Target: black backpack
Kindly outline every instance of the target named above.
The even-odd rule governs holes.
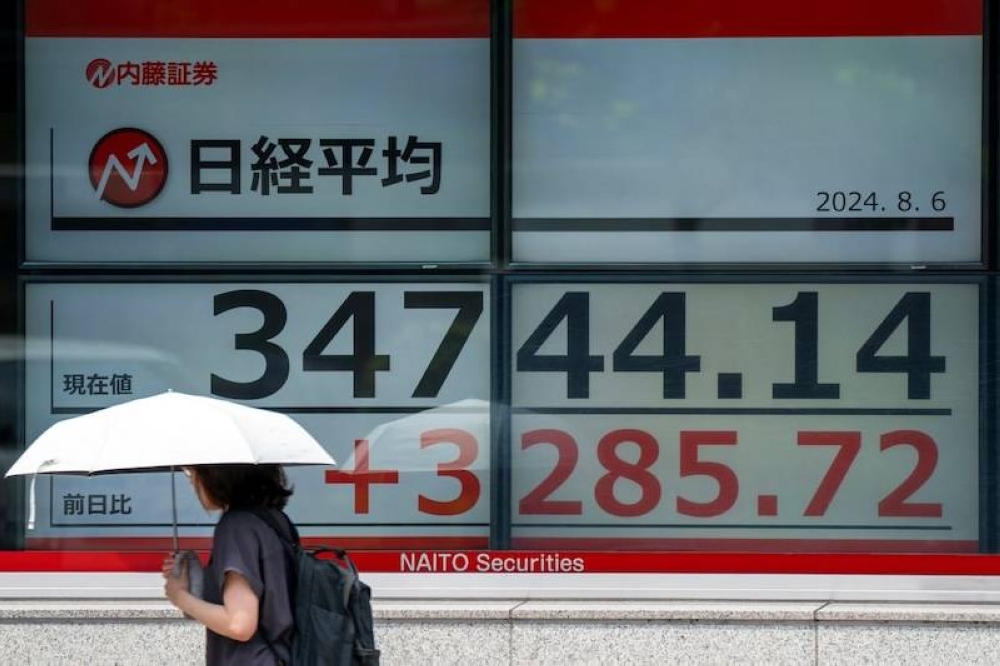
[[[291,645],[291,662],[293,666],[378,666],[380,651],[375,648],[370,587],[360,580],[357,568],[344,550],[324,547],[305,549],[301,547],[297,530],[289,521],[294,541],[289,541],[271,513],[265,509],[253,512],[277,533],[292,563],[296,578],[293,587],[293,611],[295,630]],[[316,557],[321,552],[332,553],[337,559]]]

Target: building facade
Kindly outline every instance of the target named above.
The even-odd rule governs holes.
[[[445,662],[439,647],[469,629],[455,660],[482,647],[500,663],[609,662],[583,638],[612,627],[629,635],[638,662],[740,661],[849,663],[869,631],[889,631],[902,647],[884,656],[921,661],[911,628],[953,641],[955,654],[988,654],[1000,636],[993,626],[1000,537],[997,490],[997,114],[996,11],[982,0],[851,1],[825,6],[781,2],[651,3],[634,0],[410,0],[368,3],[20,0],[4,14],[3,216],[0,258],[0,461],[5,471],[33,440],[58,421],[168,390],[218,397],[291,414],[339,461],[336,469],[296,468],[290,512],[308,543],[348,547],[374,586],[392,663]],[[189,647],[194,631],[158,600],[157,570],[179,522],[181,547],[208,552],[215,518],[182,492],[173,518],[169,473],[5,478],[0,484],[0,625],[30,660],[58,659],[35,642],[43,627],[85,616],[99,645],[138,617]],[[164,661],[196,655],[166,650]]]

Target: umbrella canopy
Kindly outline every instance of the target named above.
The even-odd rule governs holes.
[[[155,471],[172,471],[179,467],[212,464],[335,465],[335,461],[307,431],[287,415],[212,398],[170,391],[150,397],[137,399],[54,424],[32,443],[4,476],[46,474],[94,474]],[[178,546],[176,495],[172,477],[171,486],[174,551]],[[28,526],[34,525],[34,476],[30,488]]]
[[[150,397],[137,399],[53,424],[27,449],[7,472],[6,476],[29,474],[96,474],[116,472],[166,470],[182,466],[237,463],[299,465],[335,465],[335,461],[305,429],[287,415],[212,398],[170,391]]]

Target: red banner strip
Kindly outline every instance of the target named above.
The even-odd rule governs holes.
[[[25,0],[25,30],[28,37],[280,38],[488,38],[490,33],[490,0],[319,0],[179,0]]]
[[[978,35],[983,33],[983,0],[840,0],[836,2],[792,0],[550,0],[523,0],[515,4],[514,33],[517,38],[701,38]]]
[[[360,569],[369,572],[394,573],[519,573],[684,574],[828,574],[851,575],[995,575],[1000,572],[1000,557],[995,555],[933,554],[859,554],[837,553],[813,554],[787,553],[674,553],[623,551],[619,552],[563,551],[515,551],[432,552],[428,551],[351,553]]]
[[[449,551],[371,551],[355,550],[350,554],[362,571],[370,573],[501,573],[702,574],[824,574],[849,575],[1000,575],[1000,556],[973,554],[869,554],[733,553],[594,552],[576,551],[497,551],[475,550]],[[164,552],[52,551],[0,551],[0,572],[159,572]]]

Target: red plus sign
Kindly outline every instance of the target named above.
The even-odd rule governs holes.
[[[354,484],[355,514],[369,514],[369,489],[372,484],[398,484],[399,480],[398,470],[369,470],[369,442],[363,438],[354,441],[354,451],[355,467],[353,471],[328,470],[325,473],[325,483],[330,484]]]

